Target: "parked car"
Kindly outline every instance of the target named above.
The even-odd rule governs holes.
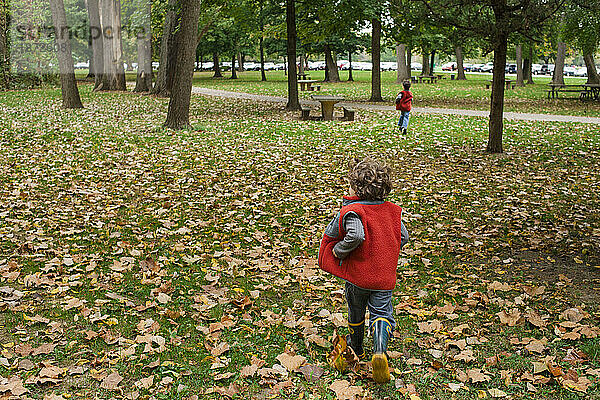
[[[381,62],[380,65],[380,69],[383,71],[389,71],[396,70],[397,68],[397,63],[395,62]]]
[[[576,68],[571,66],[565,66],[563,70],[563,75],[568,76],[574,76],[575,74]]]
[[[203,63],[198,65],[198,69],[204,71],[212,70],[214,66],[214,63],[212,62],[203,62]]]
[[[481,68],[485,65],[483,64],[473,64],[471,68],[471,72],[481,72]]]
[[[74,68],[77,69],[84,69],[89,68],[89,62],[79,62],[75,64],[74,63]]]
[[[441,68],[442,71],[453,71],[457,69],[457,66],[455,62],[450,62],[443,64]]]
[[[347,60],[337,60],[337,63],[338,69],[343,70],[347,70],[349,67],[349,61]]]
[[[541,68],[542,67],[541,64],[532,64],[532,73],[538,75],[540,74]]]
[[[512,63],[506,65],[505,72],[509,74],[516,74],[517,70],[517,65]]]
[[[480,72],[482,72],[487,73],[492,72],[493,68],[493,62],[489,62],[485,64],[480,68]]]
[[[553,64],[542,64],[541,67],[539,74],[544,75],[552,75],[554,71],[555,67],[555,65]]]
[[[467,63],[463,63],[463,67],[464,71],[469,72],[471,71],[473,64]]]
[[[416,70],[421,71],[422,69],[422,64],[417,62],[412,62],[411,65],[411,70]]]
[[[585,67],[576,67],[575,69],[574,76],[581,77],[587,77],[587,68]]]

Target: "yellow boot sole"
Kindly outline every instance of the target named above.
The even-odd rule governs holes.
[[[390,375],[387,357],[385,354],[374,354],[371,361],[373,370],[373,378],[376,383],[386,383],[390,381]]]

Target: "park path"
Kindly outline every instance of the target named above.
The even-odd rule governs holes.
[[[600,124],[600,117],[588,117],[564,115],[527,113],[505,112],[503,118],[511,120],[540,121],[563,122],[572,122],[596,124]],[[288,98],[277,96],[262,95],[240,92],[236,92],[205,88],[193,86],[192,93],[203,95],[230,98],[238,98],[259,101],[264,101],[278,103],[286,103]],[[489,111],[425,107],[413,107],[413,113],[457,115],[464,116],[489,117]],[[343,102],[342,104],[348,104],[357,109],[383,111],[395,111],[395,106],[370,104],[354,102]],[[309,100],[301,100],[302,104],[318,106],[320,102]]]

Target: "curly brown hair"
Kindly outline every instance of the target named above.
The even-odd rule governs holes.
[[[348,177],[352,188],[357,196],[361,199],[373,201],[374,200],[384,200],[389,194],[392,188],[391,177],[391,169],[384,163],[370,157],[362,159],[356,158],[349,161],[348,165],[349,169],[349,173]]]

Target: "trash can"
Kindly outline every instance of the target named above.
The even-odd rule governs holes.
[[[451,74],[451,80],[454,80],[455,79],[455,75],[453,74]]]

